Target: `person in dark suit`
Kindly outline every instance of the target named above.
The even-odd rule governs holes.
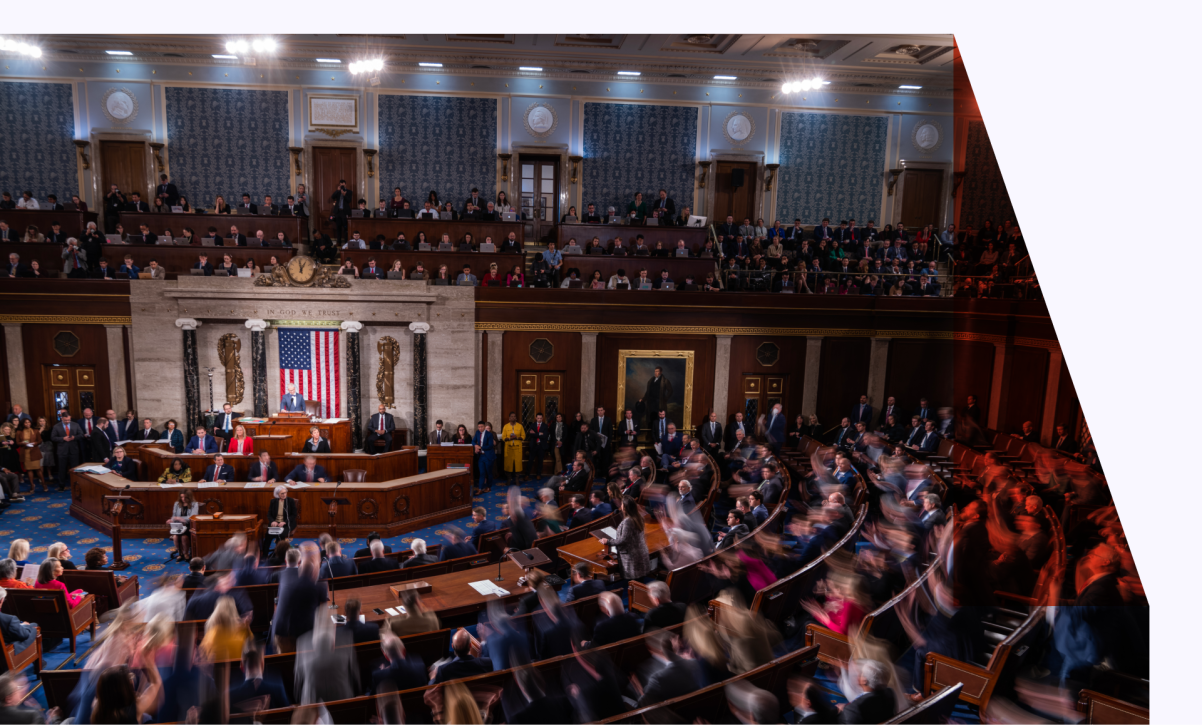
[[[228,441],[233,436],[235,421],[241,417],[241,414],[234,412],[231,404],[227,402],[223,406],[223,412],[215,416],[215,421],[213,429],[213,434],[222,438]]]
[[[586,212],[580,219],[580,223],[587,224],[600,224],[603,220],[596,210],[595,204],[591,203],[587,205]]]
[[[642,695],[637,702],[637,708],[655,704],[693,692],[701,687],[704,680],[698,661],[680,657],[677,651],[685,645],[674,635],[661,631],[653,634],[648,638],[648,647],[669,661],[668,665],[651,675],[644,686]]]
[[[371,552],[372,558],[365,562],[358,564],[358,571],[362,574],[394,570],[401,568],[399,562],[395,558],[385,556],[384,546],[382,541],[378,539],[371,542],[369,548]]]
[[[967,395],[966,405],[961,412],[963,416],[972,420],[979,425],[980,421],[980,409],[976,395]]]
[[[235,480],[235,473],[232,466],[224,462],[224,457],[219,454],[213,458],[213,463],[207,466],[203,476],[198,482],[211,482],[222,481],[229,482]]]
[[[259,710],[289,707],[291,703],[283,685],[277,678],[265,678],[263,674],[263,654],[258,648],[253,646],[246,649],[243,654],[241,667],[245,678],[242,683],[231,688],[229,695],[229,705],[232,713],[254,712]]]
[[[666,190],[660,189],[658,193],[658,197],[649,205],[649,212],[660,211],[659,217],[667,219],[669,225],[676,214],[676,206],[674,200],[668,197]]]
[[[646,614],[644,618],[644,632],[659,628],[667,628],[682,623],[684,619],[686,608],[684,603],[671,601],[671,590],[665,582],[657,580],[648,584],[648,593],[654,605]]]
[[[716,232],[719,242],[724,244],[728,241],[733,242],[738,235],[738,226],[735,222],[733,216],[728,215],[725,223],[719,225]]]
[[[445,535],[450,543],[442,547],[439,557],[439,561],[443,561],[465,557],[474,555],[478,553],[469,541],[466,541],[464,532],[460,528],[453,526],[447,527]]]
[[[163,199],[163,204],[169,207],[179,205],[180,195],[176,186],[170,182],[167,174],[160,174],[160,183],[156,190],[157,198]]]
[[[706,421],[698,427],[697,434],[703,449],[716,459],[720,460],[723,440],[723,426],[718,420],[717,412],[711,410]]]
[[[368,259],[368,263],[361,268],[359,278],[362,279],[382,279],[386,277],[384,270],[376,264],[376,259],[373,257]]]
[[[286,204],[281,206],[279,210],[280,215],[296,217],[304,217],[308,215],[305,212],[304,207],[296,202],[293,196],[289,195],[286,200]]]
[[[284,479],[288,482],[324,483],[330,479],[324,467],[316,464],[316,457],[312,455],[307,455],[304,459],[304,463],[296,466]]]
[[[864,692],[843,707],[839,717],[839,723],[880,723],[890,719],[897,713],[896,700],[888,681],[889,673],[885,665],[874,660],[862,660],[860,663],[859,684]]]
[[[199,557],[194,557],[189,562],[189,573],[183,577],[181,584],[181,588],[186,589],[193,589],[204,588],[206,579],[205,574],[205,563],[203,559]]]
[[[247,193],[242,194],[242,200],[238,207],[241,213],[254,215],[259,213],[259,209],[257,205],[251,201],[251,196]]]
[[[320,428],[314,427],[310,429],[310,438],[306,440],[301,452],[308,454],[319,453],[326,454],[331,453],[330,443],[321,436]]]
[[[868,400],[867,394],[860,396],[859,402],[852,411],[849,420],[853,423],[862,422],[866,425],[870,425],[873,417],[873,409]]]
[[[686,479],[681,479],[677,484],[677,494],[675,497],[676,502],[682,512],[690,512],[697,507],[696,501],[692,491],[692,484]]]
[[[52,428],[51,439],[55,444],[57,468],[58,488],[61,492],[70,484],[70,470],[79,464],[81,457],[81,448],[78,442],[83,434],[79,425],[72,422],[70,415],[64,414],[59,422]]]
[[[942,438],[936,430],[934,420],[927,420],[924,425],[922,432],[912,438],[917,442],[908,446],[909,448],[929,453],[936,451]]]
[[[429,564],[437,563],[438,557],[429,553],[425,540],[421,539],[415,539],[410,543],[410,547],[414,554],[402,562],[400,567],[401,569],[422,566]]]
[[[594,578],[590,565],[584,562],[578,562],[572,566],[570,574],[569,590],[564,601],[571,602],[601,593],[605,591],[604,583]]]
[[[190,439],[186,449],[189,453],[211,455],[217,453],[219,449],[217,441],[215,437],[208,435],[205,427],[202,425],[197,427],[196,432]]]
[[[473,521],[476,525],[473,529],[471,540],[472,546],[478,551],[480,551],[480,540],[483,535],[491,532],[496,531],[500,528],[496,522],[492,521],[487,518],[487,510],[482,507],[478,506],[472,509],[472,515]]]
[[[148,204],[140,199],[140,194],[137,192],[132,192],[130,200],[126,206],[125,211],[130,212],[139,212],[148,213],[150,209]]]
[[[744,414],[741,412],[735,412],[734,419],[728,426],[726,432],[726,449],[729,453],[735,446],[736,432],[742,430],[746,436],[751,432],[744,420]]]
[[[339,180],[338,188],[333,193],[330,198],[331,208],[331,220],[335,225],[338,243],[346,242],[349,215],[354,208],[352,193],[347,189],[345,180]]]
[[[683,443],[683,437],[677,432],[675,424],[669,423],[667,427],[667,435],[660,442],[661,459],[660,462],[664,470],[670,469],[671,463],[679,459],[681,454]]]
[[[571,510],[571,515],[567,523],[567,528],[572,528],[586,524],[594,520],[594,516],[592,510],[586,506],[584,494],[574,494],[570,500]]]
[[[435,684],[491,672],[493,669],[491,660],[484,658],[472,657],[470,651],[471,640],[467,631],[461,628],[456,631],[452,639],[452,649],[455,655],[454,659],[442,665],[437,671],[430,684]]]
[[[535,423],[527,432],[527,443],[530,459],[530,477],[537,479],[542,478],[544,460],[551,447],[551,426],[546,423],[542,412],[535,415]]]
[[[360,600],[356,598],[349,598],[343,606],[343,611],[346,621],[343,627],[352,634],[352,640],[354,644],[377,641],[381,639],[381,632],[379,624],[359,621],[362,608]]]
[[[387,661],[387,666],[373,671],[371,677],[371,693],[375,694],[420,688],[428,684],[428,673],[421,657],[409,654],[400,638],[388,633],[383,636],[381,644],[384,656]]]
[[[57,223],[54,223],[50,232],[45,235],[45,243],[61,244],[65,244],[68,237],[68,235],[61,230],[61,225]]]
[[[1039,443],[1039,435],[1032,421],[1023,421],[1019,432],[1011,435],[1025,442],[1030,442]]]
[[[614,428],[614,420],[612,416],[607,416],[605,407],[597,407],[594,417],[590,423],[590,429],[597,438],[598,452],[597,450],[596,464],[599,470],[608,471],[611,461],[610,452],[613,448]]]
[[[1052,438],[1052,449],[1069,454],[1075,454],[1079,450],[1077,442],[1069,434],[1066,426],[1062,424],[1058,424],[1055,428],[1055,434]]]
[[[248,481],[253,482],[260,482],[273,484],[278,478],[278,470],[275,462],[271,460],[269,452],[263,449],[258,456],[258,460],[250,464],[248,471]]]
[[[572,464],[568,478],[560,483],[560,490],[564,491],[582,493],[586,490],[589,480],[589,474],[588,470],[581,461],[575,460]]]
[[[618,438],[618,448],[632,448],[637,447],[637,443],[639,432],[639,426],[638,421],[633,410],[627,409],[625,412],[624,417],[618,425],[616,431]]]
[[[624,483],[621,492],[623,497],[630,497],[637,501],[640,496],[645,483],[641,470],[637,467],[632,467],[627,474],[627,479]],[[622,502],[614,500],[610,505],[613,506],[620,506]]]
[[[393,433],[395,429],[395,421],[393,416],[386,412],[385,404],[379,404],[377,413],[371,416],[368,427],[369,431],[365,439],[364,452],[376,452],[375,442],[382,439],[384,443],[383,452],[391,450]]]
[[[127,456],[124,447],[118,446],[113,449],[111,457],[105,462],[105,466],[115,474],[130,481],[137,481],[139,476],[138,466],[131,458]]]
[[[112,453],[112,442],[107,433],[108,423],[107,419],[102,418],[97,420],[90,437],[89,453],[87,457],[89,463],[107,463]]]
[[[291,652],[296,650],[296,640],[313,629],[317,609],[329,599],[327,583],[317,581],[317,564],[305,560],[299,567],[286,569],[281,572],[276,609],[272,621],[271,635],[277,652]]]
[[[352,575],[358,573],[354,560],[342,554],[340,544],[336,541],[331,541],[326,544],[326,556],[321,565],[319,572],[319,580]],[[349,622],[350,614],[348,610],[347,615]]]
[[[599,604],[602,612],[605,616],[597,619],[594,625],[594,630],[592,638],[589,643],[589,647],[598,647],[634,637],[642,634],[642,625],[636,618],[624,609],[620,598],[612,592],[600,593]]]
[[[240,233],[236,225],[231,225],[229,236],[228,238],[234,240],[236,246],[244,247],[248,246],[248,241],[246,236]]]
[[[789,678],[788,687],[789,700],[794,709],[785,716],[786,722],[795,725],[821,725],[838,723],[840,714],[836,707],[831,704],[818,685],[807,678],[797,676]]]
[[[372,542],[381,538],[378,533],[373,531],[368,534],[366,542],[367,546],[354,552],[354,558],[358,559],[359,558],[371,556],[372,554],[370,547]],[[384,553],[393,553],[390,545],[384,544]]]
[[[787,422],[783,414],[781,405],[777,403],[773,407],[765,424],[767,431],[768,442],[774,453],[779,454],[780,450],[786,439],[786,426]]]
[[[35,641],[38,633],[38,626],[22,621],[15,616],[6,613],[0,613],[0,630],[3,634],[4,643],[14,647],[14,655],[22,652]],[[6,593],[0,593],[0,603],[6,598]]]
[[[8,265],[6,266],[5,273],[10,278],[22,278],[26,276],[27,269],[26,265],[20,263],[20,258],[18,254],[10,252]]]
[[[281,412],[305,412],[305,401],[297,392],[296,385],[290,384],[287,388],[287,392],[282,399],[280,408]]]

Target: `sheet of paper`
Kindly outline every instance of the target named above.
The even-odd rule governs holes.
[[[617,532],[614,528],[610,527],[606,527],[601,530],[607,536],[605,537],[611,539],[616,538]]]
[[[183,483],[162,483],[159,488],[176,488],[183,487]]]
[[[249,489],[254,488],[264,488],[267,484],[264,482],[247,482],[243,487]]]
[[[470,586],[483,596],[495,595],[500,596],[505,596],[509,594],[508,591],[499,587],[493,582],[489,580],[483,580],[485,581],[471,582]]]
[[[456,445],[452,442],[444,442],[439,445],[446,447]]]
[[[79,466],[81,467],[74,469],[80,473],[108,473],[111,471],[103,466]]]
[[[294,482],[286,484],[286,486],[293,489],[298,489],[303,488],[310,487],[310,484],[306,482]]]
[[[385,612],[392,616],[398,616],[398,613],[399,614],[397,610],[393,608],[386,607]]]
[[[201,482],[197,484],[198,489],[213,488],[217,487],[220,485],[216,482]]]

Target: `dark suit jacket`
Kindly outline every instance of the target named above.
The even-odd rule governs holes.
[[[564,602],[570,602],[599,594],[605,591],[604,583],[595,579],[590,579],[571,587],[567,596]]]
[[[421,659],[417,657],[408,657],[390,663],[388,667],[372,672],[372,692],[375,693],[413,689],[425,686],[428,682],[427,671]]]
[[[149,212],[150,210],[149,206],[146,201],[131,202],[126,205],[126,211],[133,212]]]
[[[715,446],[720,449],[723,442],[723,428],[722,424],[716,421],[712,423],[713,427],[713,431],[711,434],[711,421],[705,421],[698,425],[697,432],[704,449],[711,450],[711,446]]]
[[[299,464],[286,476],[285,480],[291,482],[298,481],[307,482],[306,468],[303,464]],[[320,479],[331,480],[323,466],[318,464],[314,466],[313,475],[313,482],[317,482]]]
[[[408,568],[422,566],[429,564],[437,563],[438,557],[431,554],[416,554],[413,556],[408,558],[402,563],[400,568]]]
[[[440,552],[439,561],[442,561],[475,555],[477,552],[471,543],[465,541],[455,544],[444,545]]]
[[[362,563],[358,564],[358,572],[362,574],[394,570],[401,568],[399,562],[395,559],[391,557],[382,557],[380,558],[374,558]]]
[[[1071,454],[1078,452],[1078,444],[1071,436],[1067,435],[1062,438],[1058,436],[1053,436],[1052,441],[1052,449]]]
[[[873,412],[872,406],[867,404],[863,404],[863,410],[861,413],[861,407],[858,403],[853,408],[849,415],[849,419],[853,425],[858,422],[864,422],[867,426],[871,423]]]
[[[281,572],[277,603],[272,625],[272,635],[296,638],[312,630],[317,608],[328,600],[328,590],[325,582],[311,582],[300,578],[298,568],[289,568]]]
[[[257,460],[250,465],[248,472],[248,480],[252,480],[262,475],[262,464]],[[265,480],[278,480],[278,470],[275,462],[271,461],[268,465],[267,470],[267,475]]]
[[[215,436],[206,435],[204,439],[203,450],[205,454],[214,454],[218,453],[218,444]],[[190,452],[202,447],[199,436],[194,435],[190,439],[186,450]]]
[[[482,522],[473,530],[472,537],[472,545],[478,552],[480,548],[480,538],[485,534],[496,531],[500,528],[496,522],[487,519]]]
[[[185,589],[194,588],[202,588],[204,587],[206,576],[202,573],[191,573],[191,572],[183,578],[181,587]]]
[[[577,510],[573,513],[568,521],[568,528],[572,528],[589,523],[595,519],[593,510],[587,507],[584,507]]]
[[[286,413],[301,413],[305,412],[305,399],[298,394],[294,395],[285,395],[280,401],[280,410]]]
[[[30,645],[37,632],[37,625],[28,625],[24,624],[16,616],[5,613],[0,613],[0,630],[3,634],[5,644],[14,644],[30,638]],[[23,651],[27,644],[16,651]]]
[[[676,216],[676,208],[674,200],[669,197],[663,200],[663,207],[666,211],[667,218],[671,221],[671,218]],[[646,204],[648,214],[661,209],[661,201],[658,197]]]
[[[315,447],[311,438],[307,439],[302,449],[302,453],[331,453],[329,442],[323,438]]]
[[[360,558],[373,556],[369,547],[365,547],[355,552],[353,558]],[[384,553],[388,554],[392,553],[392,548],[386,544],[384,546]]]
[[[614,436],[614,427],[616,420],[613,416],[607,415],[602,422],[595,416],[590,423],[590,430],[597,434],[605,436],[606,442],[606,447],[612,445]]]
[[[370,433],[378,433],[380,429],[380,414],[376,412],[367,422],[367,431]],[[391,413],[384,413],[384,433],[392,433],[396,428],[396,422],[393,421]]]
[[[644,619],[644,631],[648,631],[654,628],[666,628],[683,622],[686,608],[683,602],[666,602],[647,612]]]
[[[699,664],[695,660],[679,659],[652,675],[647,682],[643,694],[638,700],[637,707],[643,707],[690,693],[702,686],[702,677]]]
[[[616,616],[599,618],[595,623],[593,636],[590,642],[590,647],[597,647],[640,635],[642,628],[638,619],[627,612],[622,612]]]
[[[133,481],[138,480],[138,470],[137,466],[132,459],[127,456],[120,463],[115,459],[110,459],[107,467],[115,473],[128,480]]]
[[[492,662],[487,658],[469,657],[467,658],[457,657],[439,668],[431,684],[438,684],[448,681],[492,672]]]
[[[302,205],[296,204],[290,207],[286,205],[280,207],[279,211],[281,215],[284,215],[298,217],[302,217],[307,216]]]
[[[298,506],[297,499],[291,498],[285,499],[284,514],[283,520],[285,525],[285,536],[295,529],[298,519]],[[264,534],[266,529],[272,522],[276,520],[277,499],[273,498],[263,510],[263,514]]]
[[[98,462],[102,461],[106,458],[110,457],[112,449],[112,444],[111,440],[105,432],[98,427],[94,427],[90,440],[90,454],[89,459],[93,462]]]
[[[736,444],[736,432],[739,428],[739,424],[733,421],[728,426],[726,430],[726,451],[732,451]],[[744,432],[750,436],[751,429],[745,420],[742,424]]]
[[[353,575],[357,573],[356,565],[352,558],[342,555],[335,557],[328,557],[322,564],[319,574],[319,578],[329,578]],[[378,630],[376,639],[378,639]]]
[[[886,687],[880,690],[868,692],[847,703],[839,718],[839,723],[881,723],[893,717],[896,713],[896,705],[894,696],[891,690]]]
[[[223,464],[220,471],[215,470],[217,469],[216,464],[211,464],[206,467],[204,475],[204,480],[210,482],[218,480],[232,481],[235,480],[235,473],[233,467],[228,464]]]
[[[229,691],[229,700],[231,712],[241,712],[254,711],[263,708],[268,709],[286,707],[291,705],[283,685],[278,680],[270,679],[247,680]],[[260,698],[266,698],[266,705],[261,705]]]

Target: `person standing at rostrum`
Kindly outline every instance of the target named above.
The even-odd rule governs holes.
[[[507,423],[502,430],[501,439],[504,444],[504,469],[508,482],[512,485],[516,485],[523,466],[523,445],[526,435],[524,427],[519,423],[516,412],[511,412]]]

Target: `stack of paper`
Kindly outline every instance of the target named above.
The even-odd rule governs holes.
[[[470,586],[483,596],[493,595],[502,596],[507,596],[510,592],[498,586],[490,580],[483,580],[485,581],[471,582]]]
[[[104,474],[112,472],[109,469],[101,465],[86,465],[73,469],[77,472],[83,472],[95,474]]]
[[[300,482],[298,481],[285,484],[288,488],[296,489],[308,487],[311,485],[306,482]]]
[[[264,482],[247,482],[243,487],[249,489],[254,488],[264,488],[267,484]]]
[[[201,489],[218,487],[220,485],[216,482],[201,482],[197,484],[198,489]]]
[[[183,487],[183,483],[161,483],[159,488],[172,488]]]

